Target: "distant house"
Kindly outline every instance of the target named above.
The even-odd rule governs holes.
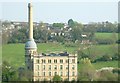
[[[89,40],[87,35],[85,34],[80,35],[82,36],[82,40],[81,44],[91,44],[91,42]]]

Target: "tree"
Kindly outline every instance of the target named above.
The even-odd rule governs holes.
[[[35,40],[38,40],[38,42],[41,40],[46,43],[48,42],[48,40],[50,32],[47,28],[47,24],[46,24],[42,22],[40,22],[38,28],[34,29],[34,34],[35,34],[34,38],[38,38]]]
[[[63,28],[64,27],[64,23],[53,23],[52,27],[53,26],[55,28]]]
[[[9,40],[8,32],[3,32],[2,37],[2,44],[7,44]]]
[[[95,77],[95,81],[118,81],[118,74],[114,73],[110,71],[102,70],[104,71],[97,72]]]
[[[75,26],[73,27],[71,32],[70,32],[73,42],[75,42],[77,40],[81,40],[82,36],[81,37],[83,25],[79,23],[75,23]]]
[[[78,76],[78,80],[81,81],[92,81],[94,79],[95,71],[95,70],[93,66],[88,58],[83,58],[85,59],[81,59],[81,66],[79,70],[77,71],[79,71]]]
[[[90,57],[81,50],[83,49],[77,51],[78,53],[78,60],[81,60],[83,58],[88,58]]]
[[[17,31],[14,31],[12,34],[12,35],[9,39],[8,43],[25,43],[27,41],[28,37],[27,33],[29,33],[25,31],[27,31],[27,28],[22,28]]]
[[[73,20],[71,19],[69,19],[68,22],[69,27],[73,28],[75,25]]]
[[[84,31],[87,32],[94,33],[96,30],[97,23],[91,22],[87,25],[87,28],[84,28]]]
[[[4,82],[13,81],[17,81],[18,79],[18,73],[15,69],[15,68],[12,67],[7,61],[3,61],[2,66],[2,81]]]
[[[62,80],[60,76],[59,75],[55,75],[53,78],[53,81],[61,81]]]
[[[62,36],[55,36],[55,40],[58,42],[59,42],[63,43],[64,41],[64,37]]]
[[[32,81],[32,71],[26,69],[22,67],[21,66],[18,70],[19,74],[18,72],[19,78],[18,76],[19,79],[17,80],[22,81]]]

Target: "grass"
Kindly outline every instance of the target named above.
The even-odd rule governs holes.
[[[105,67],[111,67],[118,68],[118,61],[107,61],[105,62],[104,61],[100,62],[92,63],[92,64],[95,69],[99,69]],[[78,70],[84,66],[84,65],[80,63],[79,65],[78,63]]]
[[[117,44],[114,44],[110,45],[93,45],[89,48],[85,50],[84,49],[84,53],[88,54],[89,55],[93,55],[95,59],[96,58],[101,57],[103,55],[107,55],[111,56],[115,54],[116,53],[118,53],[118,45]]]
[[[26,45],[22,44],[6,44],[8,45],[3,45],[2,50],[2,57],[3,61],[5,60],[7,61],[12,65],[16,67],[24,66],[24,56],[25,52],[24,47]],[[44,53],[48,52],[46,53],[51,52],[57,51],[55,52],[60,51],[68,51],[69,53],[73,53],[74,51],[78,49],[78,47],[79,47],[81,46],[73,47],[65,47],[65,45],[62,45],[58,43],[41,43],[37,44],[38,49],[38,53],[39,53],[45,52]],[[89,49],[85,49],[84,52],[86,53],[90,53],[91,55],[95,55],[95,57],[100,57],[102,55],[107,54],[111,55],[117,52],[117,45],[95,45],[91,46]]]
[[[24,48],[24,44],[6,44],[8,45],[3,45],[2,50],[2,60],[4,61],[5,60],[9,62],[10,64],[16,66],[14,67],[18,67],[24,65],[24,53],[25,55]]]
[[[101,62],[93,63],[93,66],[96,68],[94,69],[99,69],[103,67],[111,67],[118,68],[118,61],[107,61],[105,62]]]
[[[100,37],[100,39],[104,39],[115,38],[113,39],[118,40],[118,33],[95,33],[95,37],[99,39]]]
[[[58,43],[41,43],[37,45],[38,47],[38,51],[39,53],[43,52],[47,53],[45,52],[49,53],[47,52],[52,52],[57,51],[55,52],[60,51],[69,51],[67,52],[71,53],[77,48],[75,47],[65,47],[65,46]]]

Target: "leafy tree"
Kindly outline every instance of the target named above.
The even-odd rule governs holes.
[[[96,27],[97,23],[91,22],[87,25],[87,28],[84,28],[85,33],[86,32],[89,32],[94,33],[96,31]]]
[[[9,36],[7,35],[10,33],[6,32],[7,33],[3,32],[2,37],[2,44],[7,44],[9,40]]]
[[[55,75],[53,78],[53,81],[61,81],[62,80],[60,76],[59,75]]]
[[[118,23],[118,32],[120,32],[120,23]]]
[[[2,25],[6,26],[4,27],[9,27],[11,24],[11,22],[7,20],[3,22],[2,21]]]
[[[81,59],[81,68],[77,71],[79,71],[78,76],[78,80],[81,81],[92,81],[94,79],[95,71],[95,70],[93,66],[88,58],[83,58],[85,59]]]
[[[8,43],[25,43],[27,41],[28,37],[27,33],[28,34],[29,33],[25,31],[27,31],[27,28],[23,28],[21,29],[17,30],[19,31],[14,31],[12,34],[12,35],[9,39]]]
[[[3,61],[2,66],[2,81],[4,82],[13,81],[17,81],[18,79],[18,72],[16,72],[16,71],[7,61]]]
[[[116,53],[112,56],[112,60],[119,60],[120,55],[118,54],[120,53]]]
[[[55,36],[55,40],[58,42],[62,42],[63,44],[64,40],[64,37],[62,36]]]
[[[47,43],[49,38],[50,32],[47,28],[47,25],[45,23],[41,22],[40,21],[38,28],[34,29],[34,35],[35,33],[34,38],[36,38],[36,39],[39,43],[40,40],[46,43]]]
[[[52,27],[53,26],[54,28],[58,27],[56,28],[63,28],[64,27],[64,23],[53,23]]]
[[[120,74],[120,68],[114,68],[112,72],[115,73]]]
[[[75,25],[73,20],[71,19],[69,19],[68,22],[69,27],[73,28]]]
[[[85,54],[82,50],[78,50],[78,60],[81,60],[83,58],[89,58],[89,56]]]
[[[118,81],[118,74],[115,73],[115,74],[110,71],[102,70],[104,71],[97,72],[95,79],[95,81]]]
[[[82,24],[76,23],[76,25],[75,25],[70,33],[73,41],[74,42],[77,40],[81,40],[82,36],[81,37],[82,31]]]
[[[19,71],[18,76],[19,74],[19,81],[32,81],[32,71],[28,70],[24,68],[19,68],[18,71]]]
[[[109,61],[113,58],[111,56],[106,54],[107,55],[103,55],[101,58],[102,61]]]

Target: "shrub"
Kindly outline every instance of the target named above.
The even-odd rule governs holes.
[[[97,38],[95,39],[98,44],[113,44],[115,42],[111,39],[99,39]]]
[[[61,81],[62,80],[60,76],[59,75],[55,75],[53,78],[53,81]]]
[[[112,69],[114,70],[111,72],[116,73],[120,74],[120,68],[114,68],[116,69]]]
[[[92,62],[103,61],[111,61],[112,59],[113,58],[109,56],[111,55],[103,55],[103,56],[99,58]]]
[[[112,56],[112,60],[118,60],[119,59],[119,55],[120,54],[116,53]]]

